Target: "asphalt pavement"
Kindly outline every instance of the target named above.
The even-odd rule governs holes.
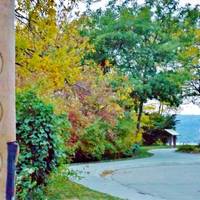
[[[82,179],[72,178],[72,180],[78,183],[97,191],[109,194],[123,199],[134,200],[200,200],[200,155],[194,154],[178,153],[173,149],[161,149],[157,150],[152,150],[153,156],[149,158],[116,161],[85,164],[74,164],[69,167],[78,172]]]

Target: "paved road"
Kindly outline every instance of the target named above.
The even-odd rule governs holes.
[[[73,181],[84,185],[92,189],[125,199],[132,200],[200,200],[200,155],[187,154],[175,152],[173,149],[162,149],[160,150],[153,150],[154,156],[149,158],[132,160],[118,161],[99,163],[88,164],[72,165],[71,169],[79,171],[79,174],[85,178],[79,180],[75,179]],[[102,172],[105,176],[102,176]]]

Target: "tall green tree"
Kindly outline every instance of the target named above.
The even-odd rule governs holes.
[[[190,26],[192,22],[185,23],[188,10],[184,8],[179,8],[177,0],[161,1],[149,1],[147,0],[144,5],[139,5],[132,1],[126,1],[119,5],[111,1],[105,10],[99,9],[94,12],[90,12],[90,16],[87,22],[87,26],[83,27],[83,34],[89,35],[91,43],[95,45],[96,51],[89,55],[106,71],[107,68],[106,63],[107,60],[124,73],[128,75],[133,84],[132,98],[137,99],[136,109],[138,116],[137,128],[139,133],[144,104],[149,99],[156,99],[167,103],[172,106],[177,106],[181,104],[182,100],[182,87],[189,78],[186,62],[180,62],[180,53],[186,49],[191,44],[192,32],[188,32]]]
[[[200,105],[200,7],[198,6],[197,6],[193,9],[192,10],[189,6],[186,8],[187,12],[183,12],[183,16],[184,14],[186,19],[184,23],[190,24],[190,29],[189,31],[193,33],[193,37],[191,43],[191,44],[186,50],[182,52],[181,56],[184,62],[190,63],[189,64],[191,76],[191,80],[187,83],[186,91],[185,89],[185,95],[189,100],[198,105]]]

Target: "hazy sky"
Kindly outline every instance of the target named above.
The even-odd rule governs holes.
[[[189,104],[187,104],[181,105],[178,113],[180,114],[184,114],[191,115],[191,114],[196,115],[200,115],[200,107],[191,103]],[[190,3],[191,5],[195,5],[200,4],[200,0],[180,0],[180,5],[184,5]],[[105,6],[109,0],[102,0],[98,2],[93,6],[94,10],[96,8],[102,7],[106,7]],[[80,3],[79,5],[79,9],[81,10],[85,10],[85,6],[84,3]],[[138,3],[142,3],[145,1],[143,0],[138,0]]]
[[[198,106],[191,103],[186,105],[181,105],[180,108],[180,112],[178,113],[182,114],[189,115],[191,114],[196,115],[200,115],[200,107],[198,107]]]

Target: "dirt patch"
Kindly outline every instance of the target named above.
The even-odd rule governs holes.
[[[114,170],[107,170],[103,171],[100,175],[101,177],[105,177],[109,175],[112,175],[114,172]]]

